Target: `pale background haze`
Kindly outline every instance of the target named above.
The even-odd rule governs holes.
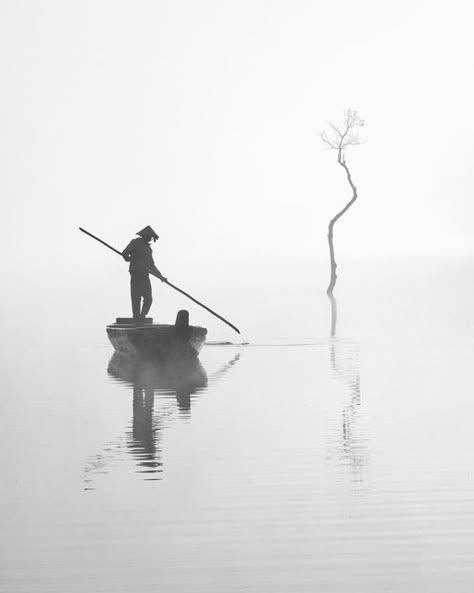
[[[367,143],[348,152],[348,161],[361,198],[335,230],[338,258],[443,255],[465,256],[473,253],[472,215],[473,49],[471,4],[467,2],[337,2],[281,1],[46,2],[4,1],[0,7],[2,94],[0,150],[4,167],[0,181],[4,277],[17,283],[14,311],[21,311],[23,281],[29,295],[54,294],[58,303],[78,307],[74,299],[109,311],[105,297],[124,309],[129,306],[124,263],[76,230],[81,225],[121,249],[147,223],[162,236],[154,251],[158,266],[169,279],[212,304],[227,306],[225,278],[259,277],[269,265],[286,270],[299,261],[327,260],[326,223],[351,195],[332,151],[325,150],[318,135],[328,121],[341,119],[346,108],[356,109],[367,122],[362,131]],[[324,292],[328,271],[322,264],[318,287]],[[91,289],[91,283],[106,294],[100,299]]]

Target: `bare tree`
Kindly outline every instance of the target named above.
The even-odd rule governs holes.
[[[337,278],[337,267],[335,256],[333,237],[334,225],[348,210],[356,200],[358,196],[356,187],[353,182],[350,171],[346,163],[345,152],[349,147],[358,145],[362,142],[359,136],[359,128],[364,125],[364,121],[355,110],[347,110],[344,115],[343,123],[337,124],[329,122],[327,130],[321,133],[322,140],[329,148],[337,151],[338,164],[345,170],[347,179],[352,191],[352,197],[346,205],[330,220],[328,228],[328,238],[330,257],[331,274],[327,294],[333,299],[333,292]]]

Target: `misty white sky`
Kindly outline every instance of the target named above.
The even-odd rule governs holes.
[[[3,173],[0,180],[2,235],[8,255],[5,269],[17,273],[25,265],[44,266],[53,259],[77,269],[103,269],[108,256],[76,229],[81,225],[122,249],[137,230],[150,223],[162,237],[155,250],[159,266],[171,279],[176,268],[182,277],[191,265],[211,274],[218,262],[245,262],[248,266],[272,258],[327,258],[326,232],[328,220],[351,196],[333,152],[324,150],[319,135],[327,120],[339,120],[347,107],[357,109],[367,124],[363,131],[367,142],[347,155],[361,199],[336,228],[336,248],[340,257],[357,255],[470,254],[474,251],[472,189],[474,185],[472,161],[474,44],[471,2],[418,2],[266,0],[60,1],[3,0],[0,6],[0,24],[2,104],[0,145]]]

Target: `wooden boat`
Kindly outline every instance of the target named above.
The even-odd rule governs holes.
[[[189,325],[189,313],[183,310],[178,312],[175,324],[154,324],[152,319],[148,318],[139,323],[130,318],[117,318],[115,323],[108,325],[106,329],[108,337],[115,350],[127,355],[138,356],[148,356],[160,360],[190,358],[197,358],[206,338],[207,328]]]

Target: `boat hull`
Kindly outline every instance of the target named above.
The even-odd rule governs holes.
[[[150,356],[159,360],[178,359],[189,357],[197,357],[205,341],[207,332],[206,328],[196,326],[180,327],[174,325],[150,323],[138,326],[122,323],[114,323],[106,327],[108,337],[115,350],[130,356]]]

